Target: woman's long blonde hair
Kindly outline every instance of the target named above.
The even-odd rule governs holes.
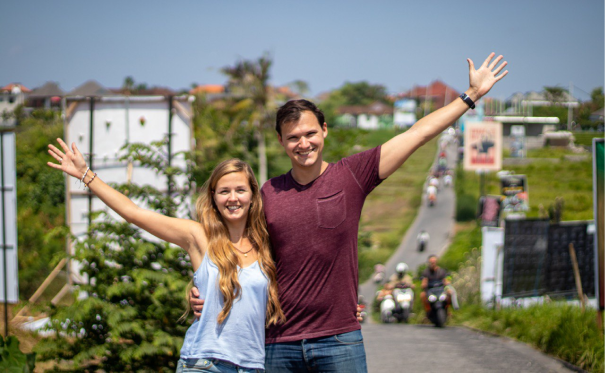
[[[215,168],[210,177],[203,186],[196,204],[197,216],[205,231],[208,241],[208,248],[207,253],[219,269],[219,287],[223,296],[224,306],[217,319],[220,325],[229,314],[234,301],[241,293],[241,287],[238,280],[237,269],[239,262],[226,225],[214,201],[213,195],[218,181],[224,176],[231,173],[241,172],[246,175],[252,194],[250,208],[248,213],[244,235],[258,251],[258,260],[262,270],[269,280],[267,309],[266,310],[266,326],[285,321],[285,317],[280,305],[278,297],[278,287],[276,279],[276,269],[271,252],[270,243],[261,199],[259,186],[249,165],[238,159],[230,159],[221,163]]]

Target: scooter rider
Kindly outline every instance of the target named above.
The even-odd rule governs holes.
[[[420,296],[424,306],[425,310],[427,313],[431,311],[431,307],[427,297],[427,290],[430,288],[442,283],[446,288],[449,284],[449,281],[447,277],[447,272],[442,268],[437,265],[438,259],[436,255],[430,255],[428,259],[428,267],[423,271],[422,276],[422,282],[421,286],[423,291],[421,292]],[[446,292],[448,296],[447,304],[451,304],[451,290],[447,288]]]
[[[417,236],[417,239],[418,251],[422,252],[423,251],[428,247],[430,236],[427,231],[423,229]]]
[[[395,288],[405,288],[407,287],[414,288],[412,276],[410,276],[408,272],[409,268],[407,264],[403,262],[399,262],[396,267],[396,272],[392,278],[392,282]]]

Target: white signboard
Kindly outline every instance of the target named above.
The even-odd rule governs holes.
[[[504,228],[488,227],[482,227],[482,254],[481,277],[481,298],[484,303],[497,302],[500,300],[502,293],[502,276],[503,260],[502,249],[504,242]]]
[[[16,175],[16,159],[15,136],[14,132],[1,132],[2,150],[0,157],[3,164],[4,182],[3,198],[0,198],[0,247],[3,249],[0,252],[0,301],[5,302],[14,303],[18,303],[18,275],[17,242]],[[5,266],[4,257],[6,257],[6,276],[4,272]],[[5,276],[6,278],[6,294],[5,291]]]

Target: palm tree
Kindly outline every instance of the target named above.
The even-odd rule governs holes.
[[[228,76],[229,80],[227,86],[233,97],[240,105],[247,103],[250,108],[250,118],[249,123],[254,125],[255,136],[258,142],[259,183],[262,185],[268,178],[265,135],[264,130],[268,128],[271,121],[271,114],[275,111],[268,107],[271,103],[268,82],[270,77],[269,73],[272,63],[272,59],[266,54],[255,61],[247,60],[239,60],[235,65],[222,68],[221,71]]]

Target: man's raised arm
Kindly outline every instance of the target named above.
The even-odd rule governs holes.
[[[381,179],[388,177],[400,167],[414,151],[450,126],[468,110],[470,104],[458,98],[446,106],[424,117],[417,122],[407,131],[391,139],[382,146],[379,170],[379,175]],[[469,88],[464,92],[474,103],[487,94],[494,84],[507,75],[508,70],[498,75],[507,64],[506,60],[498,66],[503,57],[499,56],[493,61],[495,54],[491,53],[482,64],[479,69],[475,69],[472,59],[467,59],[469,66]]]

